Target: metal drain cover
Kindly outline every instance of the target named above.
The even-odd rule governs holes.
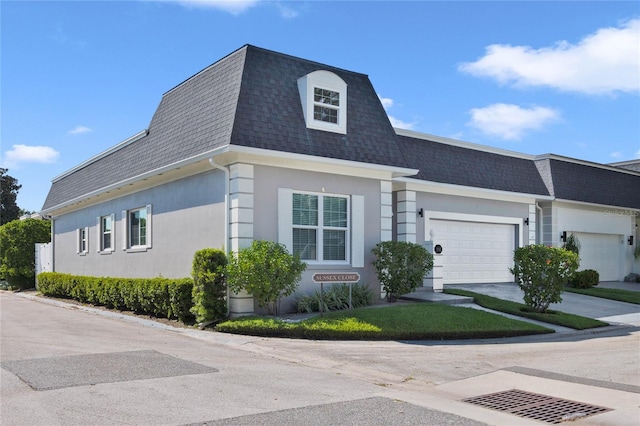
[[[522,417],[554,424],[578,419],[610,411],[611,409],[564,399],[514,389],[506,391],[469,398],[463,399],[463,401],[488,408],[513,414]]]

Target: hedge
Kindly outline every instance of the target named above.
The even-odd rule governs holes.
[[[51,272],[44,272],[38,275],[38,288],[42,295],[65,298],[70,298],[83,303],[88,303],[109,308],[132,311],[136,313],[179,320],[185,322],[193,322],[193,316],[190,311],[193,305],[192,297],[193,285],[193,280],[189,278],[178,279],[158,278],[119,278],[78,276],[67,274]]]

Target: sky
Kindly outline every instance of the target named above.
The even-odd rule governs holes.
[[[163,93],[245,44],[249,44],[368,75],[395,127],[533,155],[551,153],[602,164],[640,158],[640,1],[260,1],[162,0],[98,1],[0,1],[0,165],[22,185],[16,202],[23,210],[40,211],[53,178],[148,127]]]

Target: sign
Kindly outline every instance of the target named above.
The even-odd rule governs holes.
[[[357,282],[361,279],[359,273],[355,272],[340,272],[338,273],[315,273],[312,278],[315,283],[350,283]]]

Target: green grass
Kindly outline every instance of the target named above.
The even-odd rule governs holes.
[[[596,288],[580,289],[567,287],[565,291],[603,298],[635,304],[640,304],[640,292],[619,289],[601,288]]]
[[[538,313],[527,310],[526,305],[489,296],[465,290],[457,289],[445,289],[445,293],[465,296],[474,298],[475,303],[486,308],[539,321],[562,326],[574,329],[580,330],[601,327],[609,324],[598,320],[580,316],[551,310],[545,313]]]
[[[484,338],[497,338],[549,333],[553,330],[533,324],[474,309],[435,304],[416,303],[400,306],[356,309],[351,312],[330,312],[321,317],[315,317],[296,323],[287,322],[277,319],[261,317],[243,317],[218,324],[216,330],[222,332],[260,336],[298,338],[325,340],[442,340]]]

